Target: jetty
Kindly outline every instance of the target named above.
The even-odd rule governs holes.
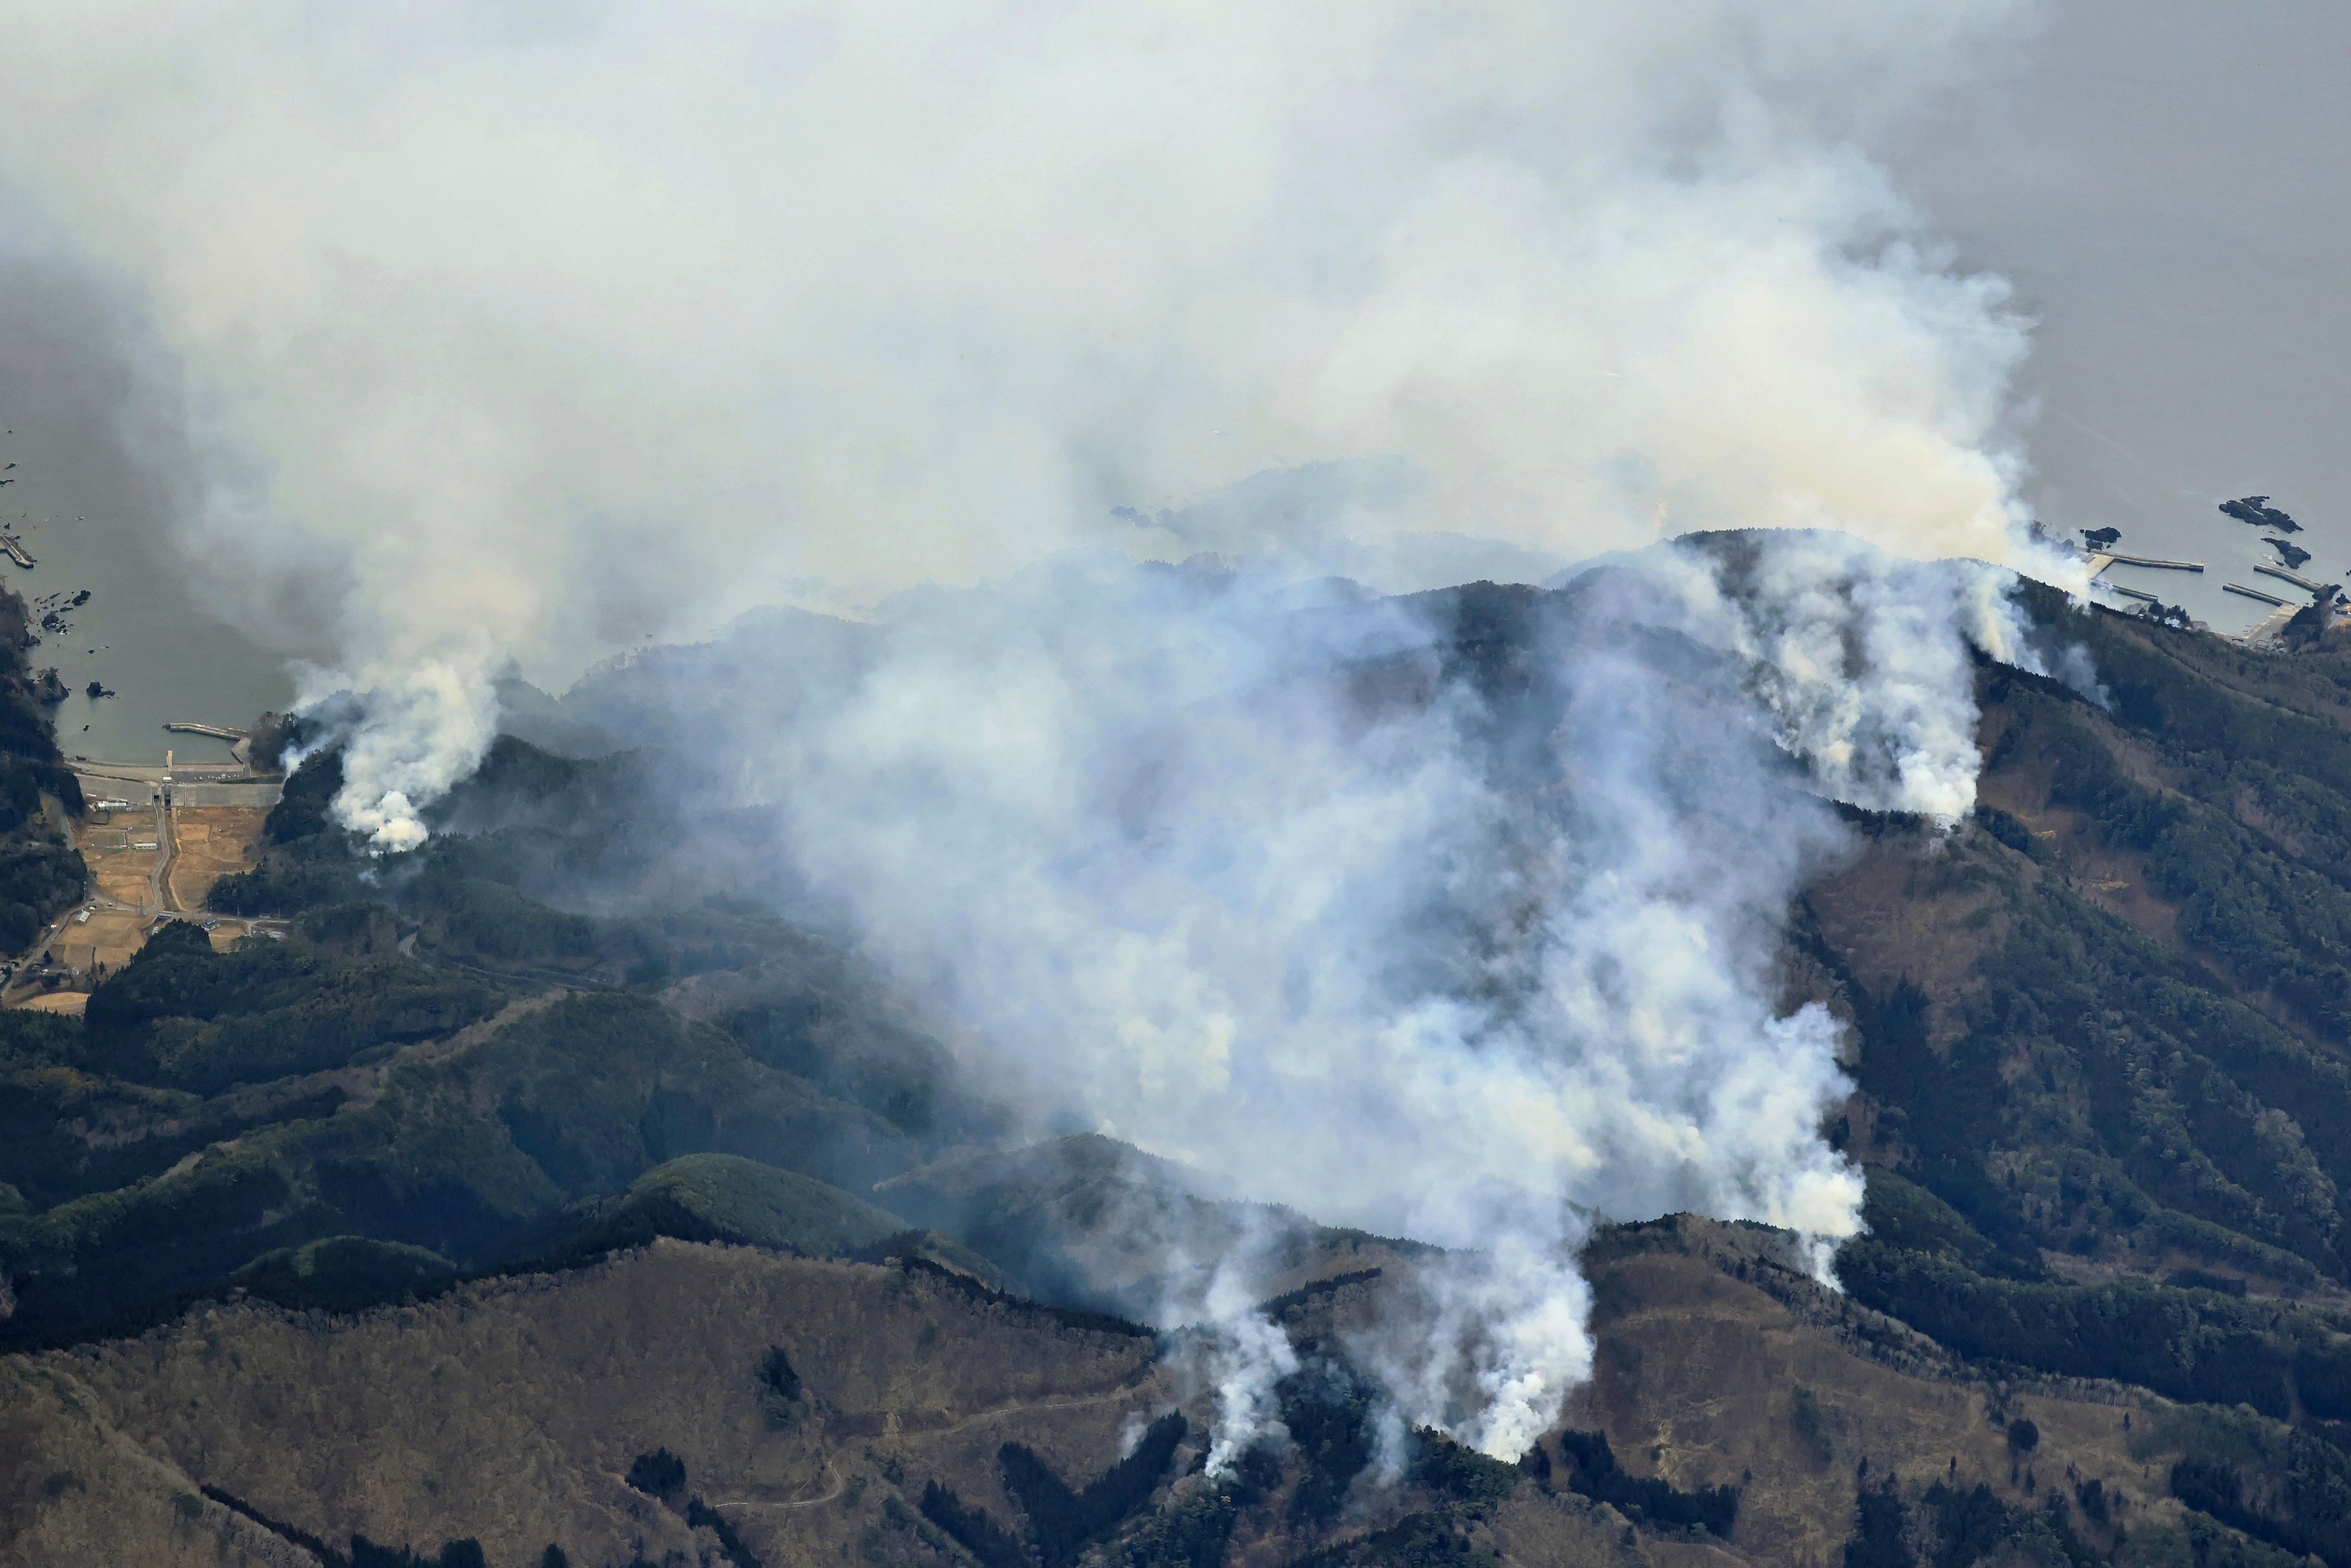
[[[2286,581],[2314,595],[2329,585],[2323,585],[2302,576],[2284,567],[2263,564],[2255,566],[2254,569],[2256,573]]]
[[[2136,566],[2200,573],[2206,571],[2205,564],[2199,562],[2138,556],[2105,552],[2105,558],[2109,563]]]
[[[18,536],[13,534],[0,532],[0,549],[19,566],[27,569],[34,568],[36,562],[26,550]]]
[[[2223,590],[2280,607],[2292,607],[2289,601],[2263,591],[2234,583],[2223,583]]]
[[[192,722],[167,722],[163,726],[166,731],[198,734],[228,741],[236,775],[251,774],[251,732],[246,729]],[[178,771],[183,775],[195,776],[190,768],[184,766]],[[198,769],[211,776],[229,776]]]

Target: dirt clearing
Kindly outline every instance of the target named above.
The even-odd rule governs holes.
[[[258,838],[268,811],[263,808],[222,806],[181,806],[174,809],[172,821],[177,851],[168,878],[173,906],[190,912],[203,909],[204,898],[221,877],[250,868],[256,861]]]

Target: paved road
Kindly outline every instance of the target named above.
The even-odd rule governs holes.
[[[283,794],[283,779],[225,782],[204,782],[176,778],[171,781],[175,804],[194,806],[237,806],[266,809],[276,805]],[[88,799],[120,798],[138,803],[151,798],[152,791],[164,781],[163,770],[113,764],[77,764],[73,770]]]
[[[176,857],[176,841],[172,820],[173,807],[159,798],[156,806],[158,857],[150,876],[148,906],[155,910],[176,909],[176,903],[169,886],[170,870]]]
[[[227,783],[175,782],[172,789],[175,805],[195,807],[211,806],[236,806],[266,809],[277,804],[283,793],[283,780]]]

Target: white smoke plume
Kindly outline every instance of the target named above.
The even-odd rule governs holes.
[[[1280,1425],[1275,1386],[1300,1367],[1299,1358],[1285,1332],[1251,1310],[1259,1296],[1253,1281],[1234,1267],[1217,1269],[1201,1305],[1213,1329],[1203,1357],[1215,1387],[1216,1424],[1205,1467],[1213,1477],[1227,1474],[1249,1448],[1271,1435]]]
[[[347,775],[357,782],[340,794],[334,805],[344,825],[381,853],[415,849],[428,836],[418,811],[473,773],[497,732],[496,701],[476,663],[427,656],[356,701],[348,695],[341,672],[304,667],[299,688],[303,710],[314,722],[315,735],[287,757],[287,765],[297,766],[308,753],[331,745],[341,746]]]
[[[1875,130],[1963,72],[1970,42],[2019,18],[2011,0],[1606,0],[964,6],[623,0],[541,13],[489,0],[319,9],[282,0],[6,0],[0,202],[17,238],[102,270],[136,296],[183,374],[208,498],[184,533],[250,616],[298,591],[340,607],[306,690],[348,741],[340,817],[387,852],[422,841],[419,810],[480,755],[504,662],[558,686],[595,659],[771,602],[878,614],[885,647],[852,682],[744,706],[709,750],[786,825],[796,873],[849,913],[876,955],[999,1073],[1147,1147],[1228,1173],[1247,1195],[1456,1248],[1364,1355],[1404,1419],[1514,1455],[1587,1369],[1578,1213],[1749,1216],[1830,1241],[1854,1231],[1861,1181],[1816,1133],[1844,1085],[1827,1014],[1775,1015],[1772,962],[1790,897],[1845,843],[1827,798],[1953,820],[1973,801],[1970,647],[2028,659],[1991,568],[1909,563],[1952,556],[2064,575],[2023,532],[2008,384],[2026,343],[1998,279],[1957,274],[1865,153]],[[1459,639],[1446,610],[1280,587],[1332,570],[1390,592],[1552,570],[1696,529],[1842,529],[1635,555],[1548,602],[1472,595],[1477,616],[1533,616],[1526,641]],[[1199,1304],[1223,1336],[1221,1458],[1265,1429],[1284,1354],[1233,1281]],[[1246,569],[1134,574],[1207,550]],[[902,594],[997,579],[991,594]]]
[[[209,497],[186,535],[230,601],[265,626],[276,604],[340,604],[335,645],[299,649],[380,703],[340,811],[390,848],[416,839],[418,794],[474,742],[479,703],[409,689],[433,665],[482,688],[506,658],[556,686],[603,654],[712,626],[761,600],[854,609],[913,582],[988,579],[1073,545],[1162,556],[1298,548],[1280,518],[1181,515],[1182,504],[1260,472],[1320,462],[1386,463],[1301,552],[1392,589],[1550,566],[1695,527],[1844,527],[1899,553],[2018,561],[2005,387],[2026,341],[1998,279],[1954,274],[1862,151],[1877,128],[1964,74],[1972,40],[2018,25],[2023,0],[1776,0],[1150,4],[1102,10],[1022,0],[964,5],[623,0],[545,10],[488,0],[317,8],[282,0],[6,0],[0,202],[10,234],[105,271],[139,301],[183,370]]]
[[[1164,1155],[1229,1176],[1247,1197],[1458,1250],[1425,1269],[1390,1328],[1356,1347],[1403,1417],[1515,1458],[1590,1368],[1574,1255],[1593,1210],[1630,1218],[1681,1210],[1783,1225],[1810,1240],[1817,1268],[1857,1226],[1861,1174],[1820,1139],[1823,1115],[1847,1094],[1835,1022],[1816,1004],[1780,1016],[1776,964],[1791,900],[1848,845],[1829,799],[1952,822],[1970,809],[1977,767],[1971,649],[2038,668],[1997,569],[1975,562],[1904,563],[1844,535],[1770,531],[1653,548],[1593,571],[1555,594],[1483,587],[1415,600],[1356,601],[1324,585],[1311,597],[1202,567],[1156,574],[1064,566],[996,592],[935,596],[883,627],[862,674],[821,696],[748,691],[724,745],[745,800],[778,812],[798,876],[845,913],[882,964],[958,1031],[988,1080]],[[1272,1422],[1271,1382],[1293,1368],[1274,1330],[1245,1311],[1266,1282],[1228,1268],[1162,1316],[1215,1323],[1207,1365],[1221,1413],[1215,1463],[1228,1463]]]

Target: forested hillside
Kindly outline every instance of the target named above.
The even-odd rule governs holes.
[[[1131,1475],[1095,1414],[925,1450],[908,1432],[968,1433],[966,1407],[854,1406],[777,1328],[726,1395],[812,1443],[763,1480],[673,1424],[620,1421],[500,1363],[550,1414],[609,1434],[562,1461],[621,1478],[639,1453],[684,1455],[684,1480],[507,1511],[593,1563],[688,1550],[735,1561],[1121,1566],[1677,1561],[1702,1548],[1763,1563],[2351,1563],[2351,651],[2334,639],[2273,655],[2041,597],[2032,608],[2053,637],[2085,644],[2103,686],[2097,697],[1986,660],[1978,670],[1986,770],[1976,819],[1956,830],[1852,812],[1853,854],[1804,894],[1784,956],[1787,1005],[1820,1001],[1847,1024],[1856,1093],[1826,1129],[1868,1171],[1867,1231],[1837,1257],[1842,1299],[1791,1272],[1782,1237],[1687,1222],[1604,1229],[1593,1251],[1602,1353],[1593,1386],[1521,1468],[1489,1466],[1426,1436],[1384,1502],[1357,1486],[1377,1447],[1341,1331],[1429,1250],[1236,1207],[1201,1178],[1097,1137],[1036,1142],[850,948],[745,878],[763,823],[710,809],[679,830],[695,780],[653,749],[576,762],[507,738],[414,856],[372,864],[329,822],[338,753],[311,755],[268,823],[263,863],[214,892],[219,908],[292,916],[293,938],[223,953],[175,926],[97,989],[83,1020],[0,1014],[0,1340],[25,1351],[143,1338],[8,1364],[48,1402],[84,1355],[107,1366],[110,1442],[166,1443],[202,1500],[156,1527],[360,1557],[354,1537],[425,1551],[496,1529],[404,1481],[382,1501],[288,1488],[257,1448],[229,1480],[200,1475],[214,1438],[129,1412],[143,1372],[208,1323],[266,1366],[298,1336],[398,1335],[371,1303],[583,1301],[693,1244],[819,1260],[915,1303],[871,1355],[912,1368],[957,1314],[1129,1344],[1155,1380],[1182,1347],[1135,1328],[1183,1267],[1248,1246],[1308,1369],[1285,1397],[1290,1438],[1215,1487],[1183,1473],[1213,1412],[1192,1394]],[[1530,650],[1574,595],[1482,588],[1450,597],[1447,665],[1501,708],[1543,701]],[[97,1472],[64,1459],[22,1482],[62,1521]],[[486,1377],[489,1350],[440,1346],[432,1376]],[[801,1519],[730,1512],[713,1476]],[[489,1562],[537,1562],[540,1538],[507,1533]],[[78,1444],[63,1414],[35,1420],[40,1444]]]
[[[1810,893],[1802,960],[1858,1025],[1860,1096],[1842,1131],[1872,1172],[1873,1236],[1849,1247],[1840,1270],[1858,1296],[1902,1313],[1971,1352],[2066,1372],[2123,1377],[2181,1395],[2337,1418],[2351,1415],[2351,1374],[2326,1315],[2345,1282],[2343,1188],[2351,1169],[2351,655],[2333,649],[2280,659],[2103,615],[2086,628],[2112,706],[2010,670],[1983,670],[1987,771],[1976,828],[1948,844],[1878,823],[1860,860]]]
[[[78,815],[84,807],[78,783],[65,765],[26,653],[35,643],[26,603],[20,595],[0,587],[0,951],[15,953],[28,946],[51,917],[80,898],[87,883],[82,863],[42,804],[46,795],[68,815]]]

